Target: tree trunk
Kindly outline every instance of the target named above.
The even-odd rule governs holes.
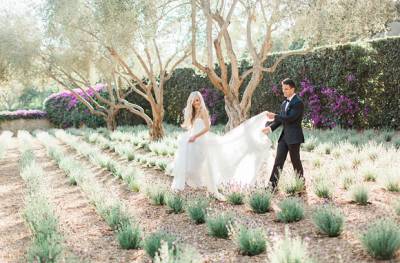
[[[240,106],[240,104],[239,99],[234,96],[226,96],[224,97],[225,103],[225,110],[227,114],[228,118],[228,122],[226,126],[225,127],[225,131],[228,131],[238,126],[248,118],[249,114],[249,112],[244,111]]]
[[[163,125],[164,110],[162,109],[153,109],[153,122],[150,128],[150,138],[152,141],[156,141],[161,140],[164,136],[165,135]]]
[[[108,113],[106,120],[107,128],[108,130],[113,131],[117,128],[116,116],[119,110],[109,110]]]

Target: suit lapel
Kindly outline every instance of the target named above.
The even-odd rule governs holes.
[[[298,99],[297,94],[290,100],[288,107],[287,106],[287,110],[286,113],[292,105],[296,104]]]

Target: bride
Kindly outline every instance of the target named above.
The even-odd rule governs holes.
[[[210,193],[220,200],[224,200],[224,196],[218,192],[218,186],[223,183],[232,183],[242,185],[250,185],[254,183],[259,169],[262,163],[268,156],[271,142],[267,136],[262,131],[268,119],[265,112],[261,113],[246,121],[222,136],[209,132],[210,128],[210,117],[202,96],[200,92],[197,91],[190,93],[184,113],[184,120],[182,127],[188,130],[182,135],[178,142],[178,148],[171,168],[173,178],[172,189],[176,191],[183,190],[186,184],[191,187],[206,187],[209,193]]]

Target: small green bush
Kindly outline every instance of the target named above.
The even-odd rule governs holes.
[[[154,186],[148,190],[147,193],[153,205],[165,205],[166,201],[166,190],[159,186]]]
[[[205,223],[206,217],[206,209],[208,205],[208,201],[198,199],[196,200],[191,202],[189,205],[187,210],[188,210],[189,217],[197,224],[201,224]]]
[[[122,225],[118,231],[117,233],[117,237],[120,245],[123,249],[136,249],[140,248],[141,244],[141,231],[138,225],[134,226],[133,227],[131,223],[127,223],[123,225]]]
[[[228,203],[232,204],[233,205],[242,205],[244,202],[244,195],[243,193],[234,191],[235,192],[231,192],[227,195],[227,199]]]
[[[249,198],[249,204],[251,208],[255,213],[262,214],[267,212],[270,210],[272,195],[270,192],[264,191],[258,191],[252,193]]]
[[[252,256],[257,255],[263,253],[266,249],[266,240],[265,235],[261,229],[248,229],[242,226],[239,228],[239,232],[236,237],[236,242],[239,248],[240,252],[244,255]]]
[[[172,212],[176,214],[181,213],[184,211],[184,201],[181,196],[180,196],[177,194],[169,194],[166,199],[167,206],[172,210]]]
[[[229,237],[228,225],[232,223],[232,218],[233,217],[228,214],[222,213],[223,214],[219,214],[212,217],[208,217],[206,220],[207,225],[210,236],[226,239]]]
[[[362,235],[361,240],[363,245],[370,255],[375,258],[380,259],[388,260],[394,257],[396,252],[400,247],[400,229],[397,223],[391,220],[385,219],[381,219],[369,226],[366,232]]]
[[[278,187],[280,191],[285,193],[289,195],[293,195],[300,192],[304,190],[305,184],[304,179],[293,172],[282,172],[282,174],[278,184]]]
[[[324,198],[331,199],[333,195],[333,185],[327,181],[329,180],[323,177],[321,178],[317,178],[317,179],[314,183],[314,191],[317,196],[321,198]]]
[[[291,238],[288,233],[288,231],[286,228],[285,234],[285,238],[275,243],[273,248],[268,257],[268,262],[273,263],[311,263],[314,261],[310,257],[305,245],[300,238]]]
[[[277,213],[277,217],[279,221],[286,223],[294,222],[299,221],[304,218],[304,210],[303,206],[297,198],[296,198],[291,197],[284,200],[279,204],[279,208],[282,209]]]
[[[352,199],[358,204],[363,205],[367,205],[368,203],[369,196],[369,192],[365,185],[360,184],[362,185],[357,185],[353,187],[352,192]]]
[[[109,207],[106,207],[108,208],[102,210],[101,213],[107,223],[113,230],[117,230],[121,227],[127,224],[129,224],[130,220],[128,215],[125,213],[120,205],[113,205]]]
[[[144,244],[143,247],[147,254],[152,258],[154,258],[159,252],[160,247],[161,249],[161,245],[162,241],[166,242],[168,244],[168,248],[171,249],[173,248],[173,243],[176,239],[176,238],[167,233],[162,231],[158,231],[151,234],[144,240]]]
[[[341,212],[340,212],[335,208],[331,206],[327,206],[325,207],[321,207],[315,210],[315,211],[312,218],[315,225],[321,232],[326,234],[330,237],[334,237],[339,236],[342,231],[343,231],[344,217]]]

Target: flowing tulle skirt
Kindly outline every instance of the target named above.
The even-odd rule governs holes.
[[[211,192],[216,192],[219,185],[223,183],[231,183],[243,185],[252,185],[255,181],[260,168],[262,164],[269,156],[271,143],[268,137],[262,131],[267,120],[266,114],[263,112],[246,121],[239,126],[222,136],[209,132],[202,136],[193,143],[188,143],[189,137],[201,130],[205,126],[200,119],[195,121],[192,129],[182,135],[178,142],[178,147],[173,164],[169,168],[174,177],[172,185],[172,189],[183,190],[186,184],[192,187],[205,187]]]

